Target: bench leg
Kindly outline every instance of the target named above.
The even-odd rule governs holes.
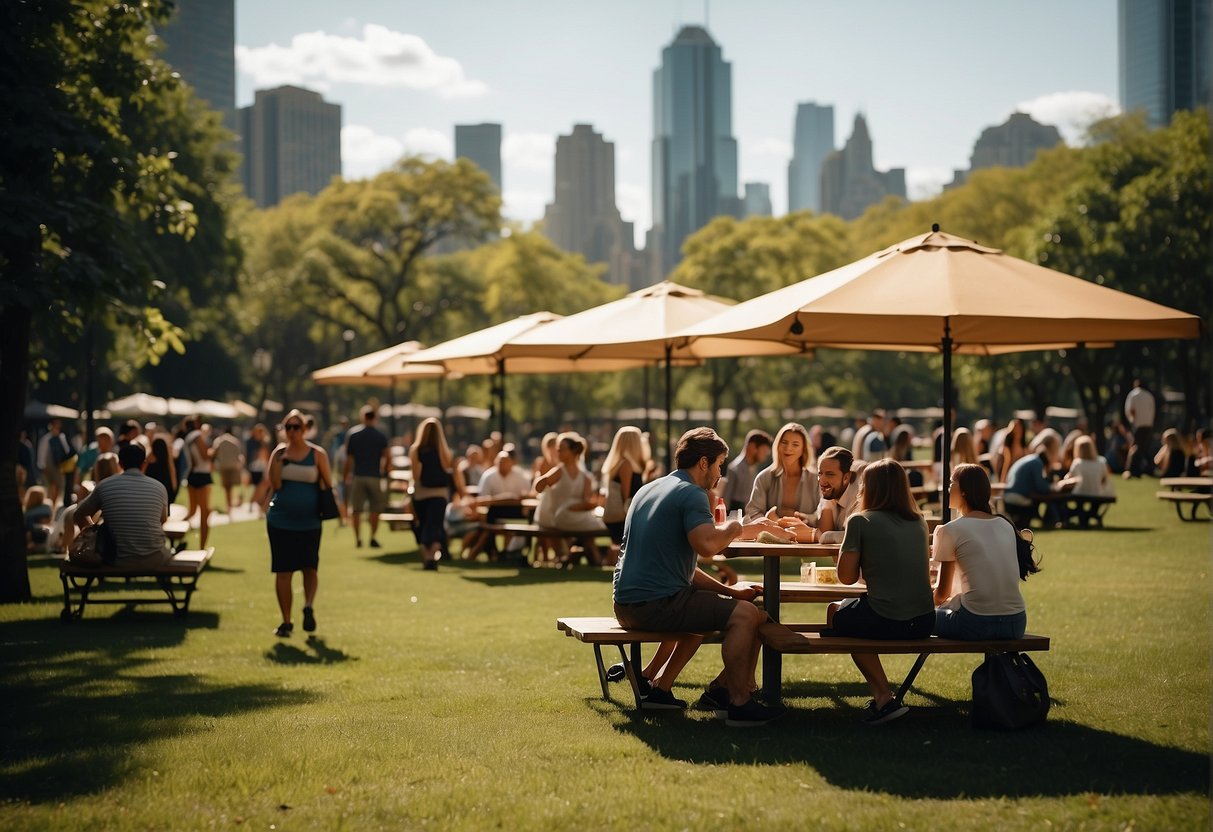
[[[602,656],[600,644],[595,643],[593,646],[594,650],[596,666],[603,698],[605,701],[610,699],[608,686],[608,682],[606,676],[606,670]]]
[[[904,680],[899,686],[894,696],[894,701],[900,706],[905,695],[910,689],[913,683],[928,657],[928,653],[921,653],[917,658],[909,673]]]
[[[641,647],[639,642],[630,642],[630,658],[625,651],[623,645],[618,645],[625,672],[633,692],[637,711],[642,710],[642,702],[643,698],[639,684],[639,677],[642,669],[641,660]]]

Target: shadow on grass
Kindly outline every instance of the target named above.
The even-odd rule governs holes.
[[[266,658],[276,663],[288,665],[309,664],[307,665],[333,664],[358,660],[339,649],[330,647],[322,638],[310,634],[306,640],[306,650],[285,642],[277,642],[266,653]]]
[[[632,735],[666,758],[697,764],[808,765],[835,787],[878,792],[915,799],[1059,796],[1093,793],[1158,795],[1207,792],[1210,774],[1209,756],[1063,721],[1055,709],[1048,723],[1032,730],[1010,733],[979,731],[968,726],[968,704],[928,697],[935,705],[914,704],[905,718],[873,729],[861,724],[861,710],[855,701],[866,693],[866,686],[807,683],[789,686],[790,692],[834,700],[829,705],[791,708],[786,716],[767,726],[743,730],[729,729],[721,722],[671,713],[641,715],[595,698],[586,703],[612,722],[619,732]],[[926,760],[946,761],[946,775],[938,766],[924,764]]]
[[[573,582],[611,583],[614,572],[603,568],[582,566],[561,569],[511,565],[499,563],[469,564],[482,570],[491,570],[493,574],[476,574],[472,572],[460,575],[463,579],[483,584],[487,586],[521,586],[551,584],[567,584]]]
[[[0,799],[49,804],[82,795],[95,794],[141,774],[143,766],[131,752],[145,743],[190,732],[218,730],[216,721],[230,715],[303,703],[315,698],[306,692],[286,690],[281,685],[221,684],[191,674],[157,674],[157,652],[180,645],[193,628],[218,626],[217,614],[193,614],[183,621],[169,615],[124,611],[109,617],[62,626],[50,625],[44,620],[27,620],[0,624],[0,678],[4,706],[0,712]]]

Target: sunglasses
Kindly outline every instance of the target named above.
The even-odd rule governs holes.
[[[295,431],[303,429],[303,424],[291,423],[283,426],[285,431]]]

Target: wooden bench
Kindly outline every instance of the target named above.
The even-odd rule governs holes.
[[[1042,507],[1058,506],[1066,524],[1076,519],[1080,528],[1089,528],[1093,525],[1103,528],[1103,519],[1111,505],[1116,503],[1116,496],[1080,495],[1064,492],[1033,496],[1031,506],[1015,506],[1004,503],[1005,512],[1018,527],[1030,528],[1034,520],[1043,520]]]
[[[814,654],[848,654],[861,653],[917,655],[917,659],[904,680],[895,691],[895,700],[900,704],[929,656],[936,653],[992,653],[1046,651],[1050,650],[1050,639],[1044,636],[1025,634],[1021,639],[1005,640],[971,641],[941,638],[934,636],[925,639],[905,640],[878,640],[836,636],[823,636],[820,631],[825,628],[825,624],[787,624],[767,623],[760,627],[759,634],[765,648],[783,653]]]
[[[206,549],[175,552],[168,560],[156,567],[137,567],[125,566],[120,562],[112,565],[86,566],[72,563],[65,558],[60,565],[60,575],[64,596],[64,604],[60,618],[64,621],[81,618],[88,603],[132,605],[154,603],[169,603],[176,617],[183,618],[187,615],[190,601],[199,577],[213,556],[214,547]],[[97,599],[91,596],[98,592],[116,592],[146,590],[159,588],[167,598],[127,597]],[[73,608],[73,595],[78,603]]]
[[[641,643],[659,643],[683,637],[688,633],[678,632],[630,630],[622,627],[614,617],[571,617],[557,619],[557,629],[581,642],[593,645],[597,671],[604,701],[610,699],[606,670],[601,651],[602,645],[617,646],[634,697],[637,710],[641,709],[643,697],[639,685],[639,674],[642,667],[640,649]],[[714,632],[701,634],[707,642],[715,640],[720,634]]]

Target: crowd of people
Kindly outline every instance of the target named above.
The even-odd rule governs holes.
[[[363,407],[353,428],[344,419],[323,436],[312,417],[292,409],[273,430],[258,422],[243,432],[187,418],[173,426],[127,420],[114,427],[100,425],[87,445],[53,419],[35,445],[23,435],[17,475],[30,551],[67,551],[79,529],[104,517],[122,558],[169,557],[162,525],[184,487],[187,517],[196,520],[200,548],[208,544],[215,483],[223,490],[223,510],[264,517],[282,620],[274,632],[285,637],[294,630],[292,574],[303,573],[303,630],[314,632],[321,524],[316,505],[321,490],[334,489],[357,547],[381,548],[378,531],[395,481],[407,484],[424,569],[434,572],[459,538],[459,555],[526,562],[527,539],[505,535],[503,544],[481,525],[532,516],[536,524],[555,533],[536,542],[534,565],[570,565],[579,558],[616,568],[616,613],[635,621],[626,604],[648,603],[654,587],[705,590],[752,601],[728,567],[710,563],[722,536],[768,534],[793,541],[842,543],[841,580],[865,575],[868,597],[830,609],[830,626],[840,632],[973,633],[1022,631],[1023,607],[1006,563],[990,564],[1014,548],[1011,525],[990,512],[990,483],[1003,482],[1007,510],[1033,505],[1041,495],[1063,490],[1083,495],[1112,495],[1114,476],[1207,474],[1213,465],[1204,428],[1190,440],[1169,427],[1155,450],[1153,396],[1137,381],[1125,404],[1124,417],[1096,436],[1082,422],[1064,435],[1041,421],[1011,420],[999,429],[986,419],[927,438],[879,409],[834,433],[823,425],[784,424],[775,434],[751,429],[733,458],[716,434],[680,441],[671,478],[652,454],[648,434],[634,426],[620,427],[594,465],[589,440],[572,430],[544,434],[529,467],[516,446],[495,433],[455,454],[439,419],[422,420],[412,436],[394,441],[379,427],[376,408]],[[751,723],[752,657],[743,646],[753,641],[748,614],[733,621],[734,605],[711,604],[707,619],[669,620],[672,629],[739,629],[727,652],[742,664],[724,671],[702,701],[741,725]],[[942,562],[940,583],[924,587],[926,536],[917,498],[942,478],[945,448],[950,460],[952,506],[962,517],[936,532],[936,559]],[[664,644],[645,671],[657,706],[670,705],[670,684],[694,651],[689,643]],[[671,510],[651,487],[659,481],[679,506],[677,523],[650,539],[672,563],[637,567],[642,528]],[[872,691],[870,722],[897,718],[879,660],[855,658]],[[901,466],[926,445],[933,445],[933,467]],[[705,512],[714,530],[690,539]],[[709,494],[703,501],[674,480]],[[891,552],[905,560],[884,562]]]

